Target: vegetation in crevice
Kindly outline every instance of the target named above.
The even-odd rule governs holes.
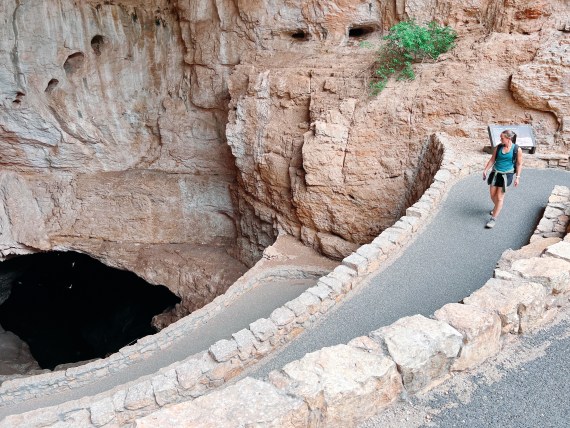
[[[378,58],[375,64],[372,80],[370,84],[370,88],[373,95],[380,93],[386,86],[390,78],[394,77],[398,80],[415,80],[415,75],[412,64],[429,60],[436,60],[440,54],[447,52],[454,47],[457,34],[451,27],[440,25],[434,22],[425,25],[417,24],[414,20],[401,22],[391,27],[387,35],[382,37],[382,42],[377,51]],[[360,45],[369,48],[373,47],[370,43],[364,42]]]

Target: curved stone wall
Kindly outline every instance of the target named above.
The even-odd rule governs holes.
[[[247,367],[312,325],[319,317],[360,284],[367,274],[387,266],[432,218],[447,190],[458,180],[481,169],[487,156],[481,153],[458,157],[447,141],[449,137],[444,134],[435,134],[431,137],[434,154],[442,153],[441,167],[435,175],[433,182],[418,201],[406,210],[406,215],[371,242],[361,247],[327,275],[319,279],[317,284],[292,301],[275,310],[268,319],[257,320],[247,329],[234,333],[231,339],[218,341],[208,349],[163,369],[156,374],[144,377],[101,394],[54,407],[6,418],[0,426],[11,426],[25,419],[29,422],[40,416],[47,426],[54,424],[64,415],[75,423],[87,426],[102,426],[108,423],[126,424],[166,405],[199,397],[218,387],[239,374]],[[0,389],[3,402],[20,401],[56,387],[67,388],[103,376],[112,375],[114,361],[120,361],[117,367],[142,357],[145,353],[163,350],[177,337],[202,322],[257,283],[254,269],[234,285],[227,293],[191,316],[173,324],[158,335],[146,337],[134,346],[125,348],[110,358],[68,370],[62,374],[54,373],[4,382]],[[553,213],[545,216],[554,229],[539,231],[546,228],[544,220],[537,229],[537,233],[560,233],[559,222],[552,219]],[[371,343],[366,339],[356,339],[351,345],[369,350]],[[552,203],[561,203],[555,199],[567,197],[566,193],[551,198]],[[533,166],[547,166],[536,159]],[[559,251],[556,247],[548,250],[550,255]],[[505,331],[518,331],[516,327],[510,326]],[[551,213],[555,207],[549,207],[545,213]]]
[[[234,333],[231,339],[218,341],[207,350],[161,370],[159,374],[146,377],[88,399],[89,406],[99,410],[101,398],[106,404],[111,397],[124,396],[125,403],[120,407],[114,407],[112,419],[123,424],[164,405],[199,396],[220,386],[295,337],[346,296],[369,273],[389,264],[428,221],[452,179],[461,170],[452,163],[451,151],[446,150],[442,139],[435,135],[428,138],[429,143],[424,155],[424,165],[442,165],[433,178],[431,186],[417,202],[407,210],[407,214],[370,243],[361,247],[327,275],[320,278],[316,285],[283,306],[275,309],[268,319],[260,319],[250,324],[249,328]],[[265,261],[261,259],[259,268],[252,268],[223,294],[204,307],[164,329],[155,335],[146,337],[107,358],[62,371],[5,381],[0,387],[0,404],[20,402],[30,398],[84,385],[112,374],[155,352],[161,352],[183,335],[199,326],[263,280],[257,273]],[[145,397],[162,396],[158,400],[151,399],[140,402],[141,394]],[[309,269],[305,268],[299,273],[306,276]],[[276,275],[271,271],[265,271],[264,276]],[[287,273],[289,278],[294,278],[295,272]]]
[[[310,324],[360,281],[363,275],[389,263],[429,219],[448,185],[472,167],[446,149],[435,182],[425,191],[425,178],[415,175],[416,165],[430,177],[440,161],[422,153],[435,147],[446,137],[421,138],[439,128],[457,138],[482,139],[487,121],[532,122],[540,132],[541,148],[551,152],[568,147],[568,131],[562,116],[569,97],[555,85],[566,76],[567,23],[559,17],[567,6],[560,0],[525,8],[527,3],[492,6],[489,1],[468,10],[459,2],[394,2],[314,1],[314,9],[294,0],[278,15],[254,2],[161,0],[111,2],[58,0],[50,2],[6,0],[3,5],[9,24],[1,29],[0,52],[7,70],[0,86],[2,95],[0,140],[5,170],[0,176],[0,193],[7,202],[0,207],[0,256],[54,248],[84,251],[114,266],[135,270],[151,282],[182,270],[189,285],[185,310],[193,310],[191,299],[215,282],[221,286],[199,302],[203,303],[227,288],[247,268],[228,253],[251,265],[280,232],[286,232],[338,259],[344,262],[299,299],[235,337],[198,356],[184,369],[171,371],[120,388],[109,395],[44,412],[84,419],[92,402],[91,420],[130,420],[151,409],[215,387]],[[357,27],[371,35],[406,17],[429,20],[444,15],[462,34],[456,50],[435,63],[418,65],[418,79],[404,87],[399,82],[387,88],[383,96],[365,102],[366,71],[374,56],[355,49],[359,41],[349,29]],[[148,338],[110,358],[57,373],[5,382],[6,400],[22,400],[42,391],[83,384],[110,375],[133,360],[163,349],[160,339]],[[353,193],[372,179],[389,193],[390,207],[372,228],[361,217],[345,223],[356,205],[365,215],[385,197],[381,192]],[[370,244],[357,248],[406,211],[405,215]],[[265,132],[271,132],[279,144],[261,148]],[[335,143],[317,164],[315,156],[329,139]],[[568,155],[551,154],[550,164],[567,165]],[[206,316],[228,297],[221,297],[195,316]],[[410,188],[403,201],[391,197],[395,188]],[[186,264],[208,270],[201,278],[193,277]],[[546,70],[557,78],[542,82],[536,70]],[[325,220],[319,215],[323,203],[334,210]],[[247,185],[259,193],[259,201],[243,191]],[[348,178],[351,187],[332,187]],[[177,325],[164,334],[178,337]],[[218,276],[218,265],[232,266]],[[250,121],[262,118],[262,126],[253,126]],[[232,97],[227,133],[229,93]],[[35,42],[42,37],[45,49]]]
[[[190,421],[189,426],[212,423],[219,427],[233,427],[237,419],[244,424],[276,423],[280,426],[311,426],[321,424],[325,426],[355,426],[359,421],[374,415],[405,391],[409,394],[424,392],[453,372],[474,368],[500,351],[502,336],[523,333],[540,324],[549,309],[570,305],[570,187],[556,186],[550,197],[544,216],[533,237],[533,244],[516,251],[507,250],[500,260],[495,276],[461,303],[450,303],[435,312],[433,320],[420,315],[403,318],[366,336],[355,338],[347,344],[321,349],[270,373],[267,382],[246,378],[229,387],[200,398],[166,408],[136,421],[134,427],[176,426],[183,421]],[[223,410],[217,412],[214,420],[210,412],[218,403],[224,403]],[[257,400],[261,392],[269,400]],[[552,244],[553,233],[559,242]]]

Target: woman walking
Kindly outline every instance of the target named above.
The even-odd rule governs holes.
[[[490,187],[490,196],[494,206],[490,213],[491,217],[487,223],[485,228],[493,228],[502,208],[507,187],[511,185],[514,175],[514,184],[516,188],[519,185],[522,168],[522,152],[516,144],[516,134],[511,130],[505,130],[500,135],[501,143],[495,148],[491,157],[484,168],[483,175],[483,180],[487,179],[487,181]],[[487,178],[487,172],[492,165],[492,171]]]

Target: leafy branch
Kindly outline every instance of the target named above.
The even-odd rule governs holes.
[[[453,48],[457,34],[452,28],[432,22],[427,25],[420,25],[412,21],[403,21],[393,26],[387,35],[381,38],[384,42],[377,51],[378,58],[376,64],[373,80],[370,85],[372,94],[376,95],[382,91],[386,86],[390,77],[395,76],[397,80],[415,80],[415,75],[412,64],[428,59],[436,60],[441,54]],[[363,47],[371,47],[367,42]]]

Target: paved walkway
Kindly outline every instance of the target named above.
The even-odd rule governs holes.
[[[240,298],[223,312],[215,316],[199,329],[192,332],[164,351],[155,353],[150,357],[133,364],[128,367],[98,381],[63,392],[25,401],[11,406],[0,407],[0,421],[8,415],[18,414],[40,408],[56,405],[83,397],[95,395],[139,378],[156,372],[163,367],[176,362],[209,348],[216,341],[226,338],[260,318],[268,317],[275,308],[293,299],[304,292],[307,288],[313,286],[316,281],[306,280],[295,280],[287,283],[281,281],[271,283],[271,287],[258,286]]]
[[[492,275],[493,269],[502,252],[508,248],[519,248],[527,242],[536,225],[553,187],[557,184],[570,186],[570,173],[556,170],[524,170],[521,187],[509,190],[503,214],[492,231],[484,228],[491,206],[488,196],[488,188],[479,176],[470,176],[453,187],[437,215],[426,229],[391,266],[373,277],[352,297],[330,314],[315,328],[302,335],[275,357],[256,366],[253,375],[261,378],[271,370],[323,347],[343,343],[393,322],[401,317],[418,313],[428,316],[446,303],[458,301],[483,285]],[[204,326],[194,337],[189,338],[150,359],[135,364],[124,371],[94,384],[12,406],[0,408],[0,420],[9,415],[56,404],[101,392],[155,371],[162,367],[207,348],[216,341],[242,329],[255,319],[266,316],[275,308],[304,291],[303,285],[295,290],[285,285],[267,295],[258,295],[255,302],[245,301],[233,316],[228,312]]]
[[[320,348],[348,342],[353,338],[365,335],[402,317],[417,314],[429,317],[438,309],[448,303],[460,301],[482,286],[493,274],[494,268],[502,253],[508,248],[517,249],[527,244],[543,212],[554,185],[570,186],[570,172],[555,170],[528,170],[523,171],[520,187],[508,189],[503,210],[494,229],[484,229],[492,206],[488,193],[488,187],[479,175],[472,175],[456,184],[451,190],[436,216],[426,229],[393,264],[369,280],[359,292],[326,316],[319,326],[305,333],[281,352],[258,365],[248,375],[262,379],[269,372]]]

